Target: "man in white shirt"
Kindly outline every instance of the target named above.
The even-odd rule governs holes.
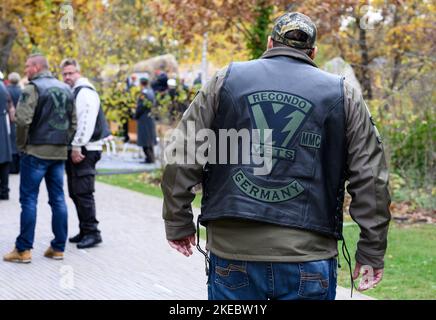
[[[102,242],[100,231],[97,227],[96,210],[94,197],[95,185],[96,163],[100,160],[102,151],[103,139],[110,135],[104,115],[100,105],[100,101],[99,96],[94,87],[87,78],[81,77],[79,63],[73,59],[64,59],[61,64],[62,75],[65,83],[71,86],[74,92],[76,112],[77,114],[77,130],[71,144],[71,149],[66,167],[68,183],[69,194],[75,205],[78,215],[80,233],[68,240],[76,244],[79,249],[92,247]]]

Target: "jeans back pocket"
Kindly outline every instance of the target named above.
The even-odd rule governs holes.
[[[301,298],[306,299],[310,299],[321,300],[326,299],[329,291],[330,265],[330,260],[321,260],[319,261],[313,261],[309,262],[299,263],[300,275],[300,282],[298,294]]]
[[[243,261],[240,261],[224,259],[215,256],[213,260],[214,264],[214,271],[215,283],[222,285],[229,289],[236,289],[241,288],[248,285],[249,281],[247,271],[247,262]]]

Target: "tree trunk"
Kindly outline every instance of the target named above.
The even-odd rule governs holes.
[[[0,25],[0,70],[5,70],[12,50],[13,44],[18,34],[16,30],[10,22],[2,22]]]
[[[258,0],[256,10],[257,17],[250,29],[250,34],[247,39],[247,46],[250,52],[251,59],[256,59],[260,57],[266,48],[267,39],[269,34],[269,30],[268,26],[271,19],[273,8],[267,1],[263,0]]]
[[[372,99],[373,95],[372,90],[371,78],[369,66],[369,58],[367,42],[366,35],[366,29],[359,27],[359,43],[361,59],[360,68],[360,81],[362,85],[364,97],[367,99]],[[356,22],[357,25],[360,26],[360,18]]]
[[[392,73],[392,79],[389,88],[391,92],[395,89],[397,82],[399,78],[401,66],[401,55],[399,50],[395,51],[394,59]],[[400,16],[396,7],[395,8],[395,9],[393,21],[393,28],[397,27],[397,26],[400,22]]]

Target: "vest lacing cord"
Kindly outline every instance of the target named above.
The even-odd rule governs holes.
[[[197,219],[197,231],[196,229],[197,242],[196,247],[199,252],[204,255],[205,259],[205,271],[207,277],[209,274],[209,267],[210,259],[208,255],[208,251],[206,248],[206,251],[203,250],[200,245],[200,231],[199,216]],[[207,238],[206,241],[207,243]]]
[[[342,253],[349,267],[350,277],[351,290],[351,294],[350,296],[352,299],[353,295],[353,290],[355,287],[355,286],[353,278],[351,262],[351,257],[350,255],[344,238],[342,234],[341,236],[342,244]],[[339,258],[339,255],[338,256]]]

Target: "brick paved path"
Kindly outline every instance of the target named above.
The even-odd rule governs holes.
[[[41,185],[38,207],[37,224],[32,263],[25,265],[0,261],[0,299],[207,299],[206,278],[204,271],[204,260],[197,250],[192,257],[186,258],[169,247],[165,239],[163,225],[161,218],[161,199],[100,183],[96,183],[96,201],[103,241],[99,247],[79,251],[73,244],[67,244],[64,261],[55,261],[43,257],[43,253],[48,246],[52,236],[50,224],[51,215],[47,200],[45,185]],[[12,249],[19,229],[19,219],[20,211],[18,197],[19,177],[12,174],[10,183],[11,191],[11,200],[0,202],[0,252],[1,256]],[[71,200],[67,197],[69,212],[69,235],[75,235],[78,230],[76,214]],[[349,298],[349,291],[338,287],[338,299]]]

